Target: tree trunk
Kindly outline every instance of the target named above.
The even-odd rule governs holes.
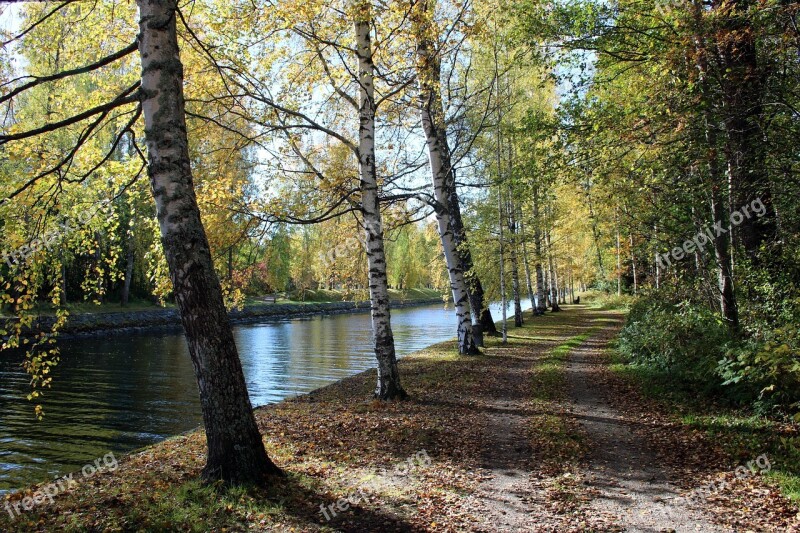
[[[600,240],[600,235],[597,218],[594,211],[594,207],[591,192],[591,184],[587,184],[586,189],[587,204],[592,224],[592,233],[594,241],[600,275],[603,280],[605,280],[605,267],[603,261]]]
[[[183,92],[183,71],[176,34],[176,2],[167,0],[137,0],[141,16],[139,42],[142,70],[141,91],[148,157],[148,171],[164,248],[174,292],[198,385],[207,442],[207,462],[202,475],[209,480],[221,480],[228,484],[267,484],[268,476],[281,473],[268,457],[256,423],[217,275],[214,270],[208,242],[201,220],[194,189],[190,164]]]
[[[574,305],[575,301],[575,295],[574,280],[574,276],[572,268],[572,266],[570,266],[570,289],[571,301]]]
[[[730,253],[730,238],[728,233],[719,234],[714,230],[712,239],[718,273],[718,284],[721,313],[729,329],[733,334],[737,334],[739,330],[739,323],[738,308],[734,288],[732,259]],[[724,221],[729,218],[728,210],[722,196],[721,188],[724,181],[716,151],[717,137],[709,116],[706,116],[706,139],[709,145],[709,173],[712,181],[711,190],[711,203],[712,223],[719,221]]]
[[[489,307],[485,304],[485,293],[481,282],[477,274],[474,270],[474,264],[465,229],[461,215],[459,198],[457,192],[454,169],[448,175],[448,196],[451,209],[451,222],[456,239],[458,252],[468,289],[471,310],[473,315],[475,325],[480,327],[481,332],[490,335],[498,335],[497,329]],[[450,167],[449,156],[445,166]]]
[[[544,266],[545,292],[545,304],[548,309],[552,306],[552,300],[551,288],[552,286],[551,273],[546,262]]]
[[[545,234],[549,267],[551,306],[553,312],[559,312],[560,310],[558,299],[558,286],[552,251],[550,232],[549,230],[545,230]]]
[[[521,293],[519,273],[517,247],[518,237],[516,217],[516,211],[511,197],[509,195],[508,204],[508,214],[509,232],[511,237],[510,242],[510,254],[512,277],[512,289],[514,301],[514,309],[515,327],[522,327],[523,321],[521,302]]]
[[[527,251],[526,242],[526,234],[523,222],[520,213],[520,228],[523,259],[526,280],[528,297],[531,303],[531,309],[533,313],[536,308],[532,284],[532,280]]]
[[[358,61],[359,91],[359,171],[362,200],[362,210],[366,235],[366,249],[369,272],[369,286],[371,305],[371,316],[375,354],[377,361],[377,385],[374,396],[382,400],[404,399],[408,396],[401,386],[390,319],[390,303],[382,223],[375,160],[375,128],[374,67],[371,44],[371,8],[368,2],[361,2],[356,11],[355,29]]]
[[[697,67],[701,74],[701,86],[705,125],[705,138],[708,149],[707,163],[711,184],[711,206],[712,223],[728,221],[730,208],[726,206],[722,192],[725,181],[718,154],[718,140],[708,78],[708,62],[704,52],[707,47],[700,31],[703,6],[698,2],[693,2],[693,16],[697,25],[696,44],[699,50]],[[731,332],[737,334],[739,330],[738,306],[736,301],[733,278],[733,265],[730,250],[731,242],[730,235],[714,231],[712,241],[718,273],[718,285],[721,313]]]
[[[545,296],[545,283],[543,266],[541,261],[543,256],[542,249],[541,220],[539,215],[538,194],[538,189],[534,189],[533,198],[534,220],[536,225],[534,231],[534,241],[536,260],[536,265],[535,265],[537,281],[537,289],[535,315],[543,315],[547,308]]]
[[[467,248],[468,261],[464,259],[464,255],[462,255],[462,264],[468,274],[466,279],[470,301],[470,305],[473,315],[477,315],[477,323],[482,333],[494,336],[498,334],[497,328],[492,315],[491,311],[485,301],[485,292],[481,282],[476,273],[472,270],[474,265],[469,251]],[[462,247],[458,247],[460,252]]]
[[[656,289],[660,289],[661,283],[660,255],[657,250],[654,255],[654,263],[655,285]],[[658,226],[655,224],[653,232],[653,242],[658,242]]]
[[[436,44],[436,35],[429,11],[433,7],[424,0],[415,6],[413,23],[416,42],[417,70],[420,91],[421,117],[430,163],[433,184],[437,224],[444,251],[458,322],[457,330],[459,354],[474,354],[478,353],[473,337],[470,302],[462,264],[458,251],[457,241],[451,218],[453,208],[450,203],[451,193],[449,186],[452,171],[450,154],[446,136],[446,128],[443,105],[440,90],[441,63]]]
[[[485,301],[485,293],[481,282],[477,274],[474,270],[474,263],[460,208],[460,202],[457,187],[455,170],[452,165],[451,156],[446,134],[446,127],[443,123],[441,136],[443,149],[440,155],[444,167],[449,170],[445,175],[448,202],[451,226],[456,240],[456,248],[467,287],[471,311],[473,315],[475,325],[479,326],[480,334],[497,335],[498,331],[490,310]],[[439,77],[433,87],[434,95],[438,100],[441,108],[441,94],[439,88]],[[440,71],[440,65],[436,68]]]
[[[621,254],[621,244],[619,226],[619,221],[617,216],[616,227],[616,251],[617,259],[616,257],[617,291],[617,296],[621,298],[622,290],[622,277]]]
[[[638,295],[638,276],[637,271],[636,258],[634,248],[634,242],[633,233],[630,236],[631,257],[631,261],[633,280],[633,291],[634,295]]]
[[[128,243],[128,247],[126,257],[126,263],[125,276],[123,284],[123,289],[121,303],[123,307],[127,306],[129,302],[130,292],[135,261],[135,250],[133,244],[133,238],[129,236]]]
[[[712,240],[718,269],[718,282],[721,313],[729,328],[735,334],[739,332],[739,326],[738,308],[735,296],[729,247],[730,243],[727,235],[718,235]],[[712,194],[712,212],[715,220],[724,220],[726,212],[718,190],[714,190]]]
[[[504,230],[505,218],[503,210],[504,206],[502,191],[502,181],[498,186],[498,200],[499,222],[499,250],[500,282],[502,325],[502,341],[505,345],[508,339],[507,330],[507,302],[505,282],[505,261]],[[500,160],[499,155],[500,151],[498,149],[498,175],[500,174],[499,169]],[[500,143],[499,138],[499,130],[498,133],[498,144]]]
[[[768,257],[761,248],[776,238],[776,218],[772,200],[772,191],[766,164],[766,144],[760,123],[763,112],[763,101],[765,90],[765,73],[758,63],[756,36],[748,11],[754,4],[753,0],[715,0],[714,9],[721,12],[720,18],[721,27],[716,36],[724,73],[721,77],[723,97],[725,104],[726,152],[731,179],[731,192],[732,212],[747,208],[751,212],[734,228],[748,257],[758,264]],[[752,213],[752,205],[760,200],[765,214],[759,217]]]

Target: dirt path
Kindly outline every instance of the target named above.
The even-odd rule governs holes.
[[[610,391],[604,388],[605,381],[599,378],[605,364],[601,355],[614,331],[608,328],[572,351],[566,368],[567,376],[570,413],[579,423],[588,440],[589,453],[582,481],[595,495],[590,508],[612,517],[625,531],[644,532],[679,531],[702,531],[706,532],[727,531],[714,525],[697,511],[691,510],[677,488],[669,483],[667,471],[660,466],[658,458],[643,439],[632,430],[637,422],[613,407],[608,400]]]
[[[591,331],[593,327],[589,318],[577,313],[564,313],[557,316],[555,324],[548,324],[542,319],[529,319],[537,325],[534,349],[530,344],[520,347],[515,345],[517,330],[511,329],[509,346],[491,349],[489,355],[502,366],[502,371],[493,373],[485,385],[489,400],[484,407],[486,422],[482,461],[487,476],[472,497],[472,505],[479,509],[480,522],[474,525],[473,530],[484,532],[549,531],[567,531],[576,515],[564,514],[565,507],[559,503],[557,485],[561,482],[560,469],[565,465],[544,448],[530,445],[531,428],[544,422],[556,423],[556,427],[565,420],[564,412],[552,412],[552,397],[557,391],[540,390],[549,384],[561,388],[564,384],[543,382],[540,370],[552,351],[576,336]],[[599,526],[605,523],[582,515],[577,522]]]
[[[531,512],[531,499],[536,490],[530,483],[531,446],[527,441],[526,428],[532,417],[532,408],[530,401],[531,367],[535,359],[535,354],[529,353],[524,356],[515,353],[514,348],[498,348],[492,355],[507,360],[502,373],[497,374],[490,384],[490,398],[497,398],[486,405],[486,445],[482,451],[482,463],[489,476],[474,496],[483,510],[484,524],[475,528],[480,531],[509,531],[532,530],[537,524],[537,516]]]
[[[527,471],[526,467],[531,451],[526,442],[524,430],[527,420],[527,382],[529,361],[522,358],[514,358],[501,375],[499,381],[502,385],[506,397],[490,403],[491,410],[487,413],[487,432],[494,437],[489,448],[483,450],[483,464],[492,471],[492,477],[481,487],[480,496],[491,517],[490,521],[498,531],[505,531],[519,527],[529,526],[530,515],[528,507],[524,499]]]
[[[488,475],[473,497],[481,508],[481,523],[475,525],[474,531],[575,531],[588,530],[650,532],[728,531],[716,526],[689,505],[669,482],[667,473],[642,437],[631,430],[636,421],[620,412],[607,399],[612,392],[598,375],[604,370],[603,352],[617,331],[621,318],[573,307],[563,315],[566,323],[552,331],[553,335],[533,349],[528,344],[522,352],[512,346],[495,348],[490,355],[503,363],[503,370],[488,383],[489,397],[498,398],[486,406],[487,432],[483,458]],[[569,431],[582,435],[584,454],[548,469],[526,442],[526,429],[532,422],[538,406],[530,401],[535,369],[554,348],[586,332],[589,338],[568,351],[569,355],[562,369],[564,373],[562,411],[553,414],[568,425]]]

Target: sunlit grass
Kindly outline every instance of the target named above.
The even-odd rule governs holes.
[[[626,364],[618,352],[612,351],[612,371],[635,384],[644,396],[656,400],[672,413],[686,426],[704,431],[715,442],[719,443],[728,454],[740,461],[751,460],[763,454],[768,456],[772,467],[766,478],[773,481],[787,498],[800,502],[800,452],[797,441],[785,435],[793,430],[788,423],[755,414],[751,410],[736,408],[721,398],[716,400],[708,391],[700,395],[696,384],[678,380],[664,372],[637,365]]]

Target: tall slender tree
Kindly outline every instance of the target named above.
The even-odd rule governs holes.
[[[459,352],[463,354],[473,354],[478,352],[472,332],[472,314],[464,268],[458,250],[457,236],[452,220],[455,209],[453,202],[453,171],[448,142],[445,116],[441,93],[441,60],[438,37],[433,16],[435,5],[434,0],[419,0],[414,4],[412,12],[412,26],[416,43],[417,71],[421,120],[427,146],[434,193],[436,217],[448,270],[458,321],[457,331]]]
[[[521,289],[519,275],[519,265],[517,248],[519,241],[518,228],[518,224],[516,216],[516,207],[513,200],[509,195],[507,210],[507,221],[509,229],[510,240],[509,244],[512,281],[512,294],[514,302],[514,310],[515,327],[522,327],[523,321],[521,302]]]
[[[238,354],[196,200],[190,160],[183,88],[183,70],[176,32],[177,2],[173,0],[137,0],[140,12],[139,50],[142,68],[141,97],[148,153],[148,171],[166,258],[199,389],[207,443],[207,462],[202,474],[205,478],[233,484],[251,483],[261,485],[281,472],[268,457],[255,420]]]
[[[356,52],[358,60],[359,96],[359,143],[358,150],[361,196],[361,205],[366,235],[366,245],[369,273],[369,285],[374,348],[377,361],[377,378],[376,397],[383,400],[402,399],[408,396],[401,385],[390,318],[391,314],[388,287],[387,269],[382,218],[380,206],[375,158],[375,120],[376,110],[374,88],[374,65],[372,55],[371,33],[372,25],[372,8],[368,0],[358,2],[355,6],[355,18]]]

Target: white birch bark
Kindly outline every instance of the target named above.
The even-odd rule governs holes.
[[[502,183],[498,187],[499,232],[499,266],[500,270],[499,274],[500,282],[501,301],[502,311],[502,341],[504,345],[508,342],[507,313],[507,300],[505,282],[505,257],[504,224],[505,224],[503,208]],[[498,155],[498,172],[500,163]]]
[[[419,97],[421,118],[428,151],[435,199],[437,224],[442,244],[458,321],[457,331],[459,354],[473,354],[478,352],[473,336],[468,288],[457,247],[457,241],[450,215],[452,210],[448,185],[448,175],[452,172],[446,135],[446,126],[440,84],[441,65],[432,18],[432,5],[423,0],[415,6],[413,23],[416,42],[417,72],[420,91]]]
[[[512,280],[512,295],[514,302],[514,307],[515,327],[521,327],[523,324],[523,320],[521,302],[521,289],[519,275],[517,247],[518,241],[518,236],[516,218],[516,209],[510,194],[508,202],[508,218],[510,238],[510,256]]]
[[[358,62],[359,96],[359,144],[358,149],[360,186],[362,198],[362,211],[366,235],[366,250],[369,272],[368,278],[371,303],[371,317],[375,355],[377,360],[377,383],[375,394],[377,398],[386,400],[406,398],[406,393],[401,386],[391,325],[391,316],[383,232],[375,158],[375,127],[374,68],[371,38],[371,5],[367,2],[359,2],[356,7],[356,19],[354,26],[356,37],[356,50]]]
[[[523,261],[526,280],[528,296],[531,304],[531,308],[532,312],[535,312],[536,305],[535,304],[534,293],[532,283],[531,273],[527,250],[526,241],[527,237],[524,224],[520,212],[520,225],[521,241],[523,257]]]
[[[535,314],[540,315],[544,314],[547,308],[545,292],[545,278],[542,263],[543,250],[542,249],[542,238],[540,226],[541,222],[538,200],[538,190],[534,190],[533,199],[533,205],[535,226],[534,231],[534,241],[536,260],[535,266],[537,283],[536,294],[536,303]]]
[[[553,313],[560,311],[558,289],[558,282],[552,252],[552,248],[550,234],[550,230],[545,230],[545,235],[549,267],[550,291],[550,302]]]

